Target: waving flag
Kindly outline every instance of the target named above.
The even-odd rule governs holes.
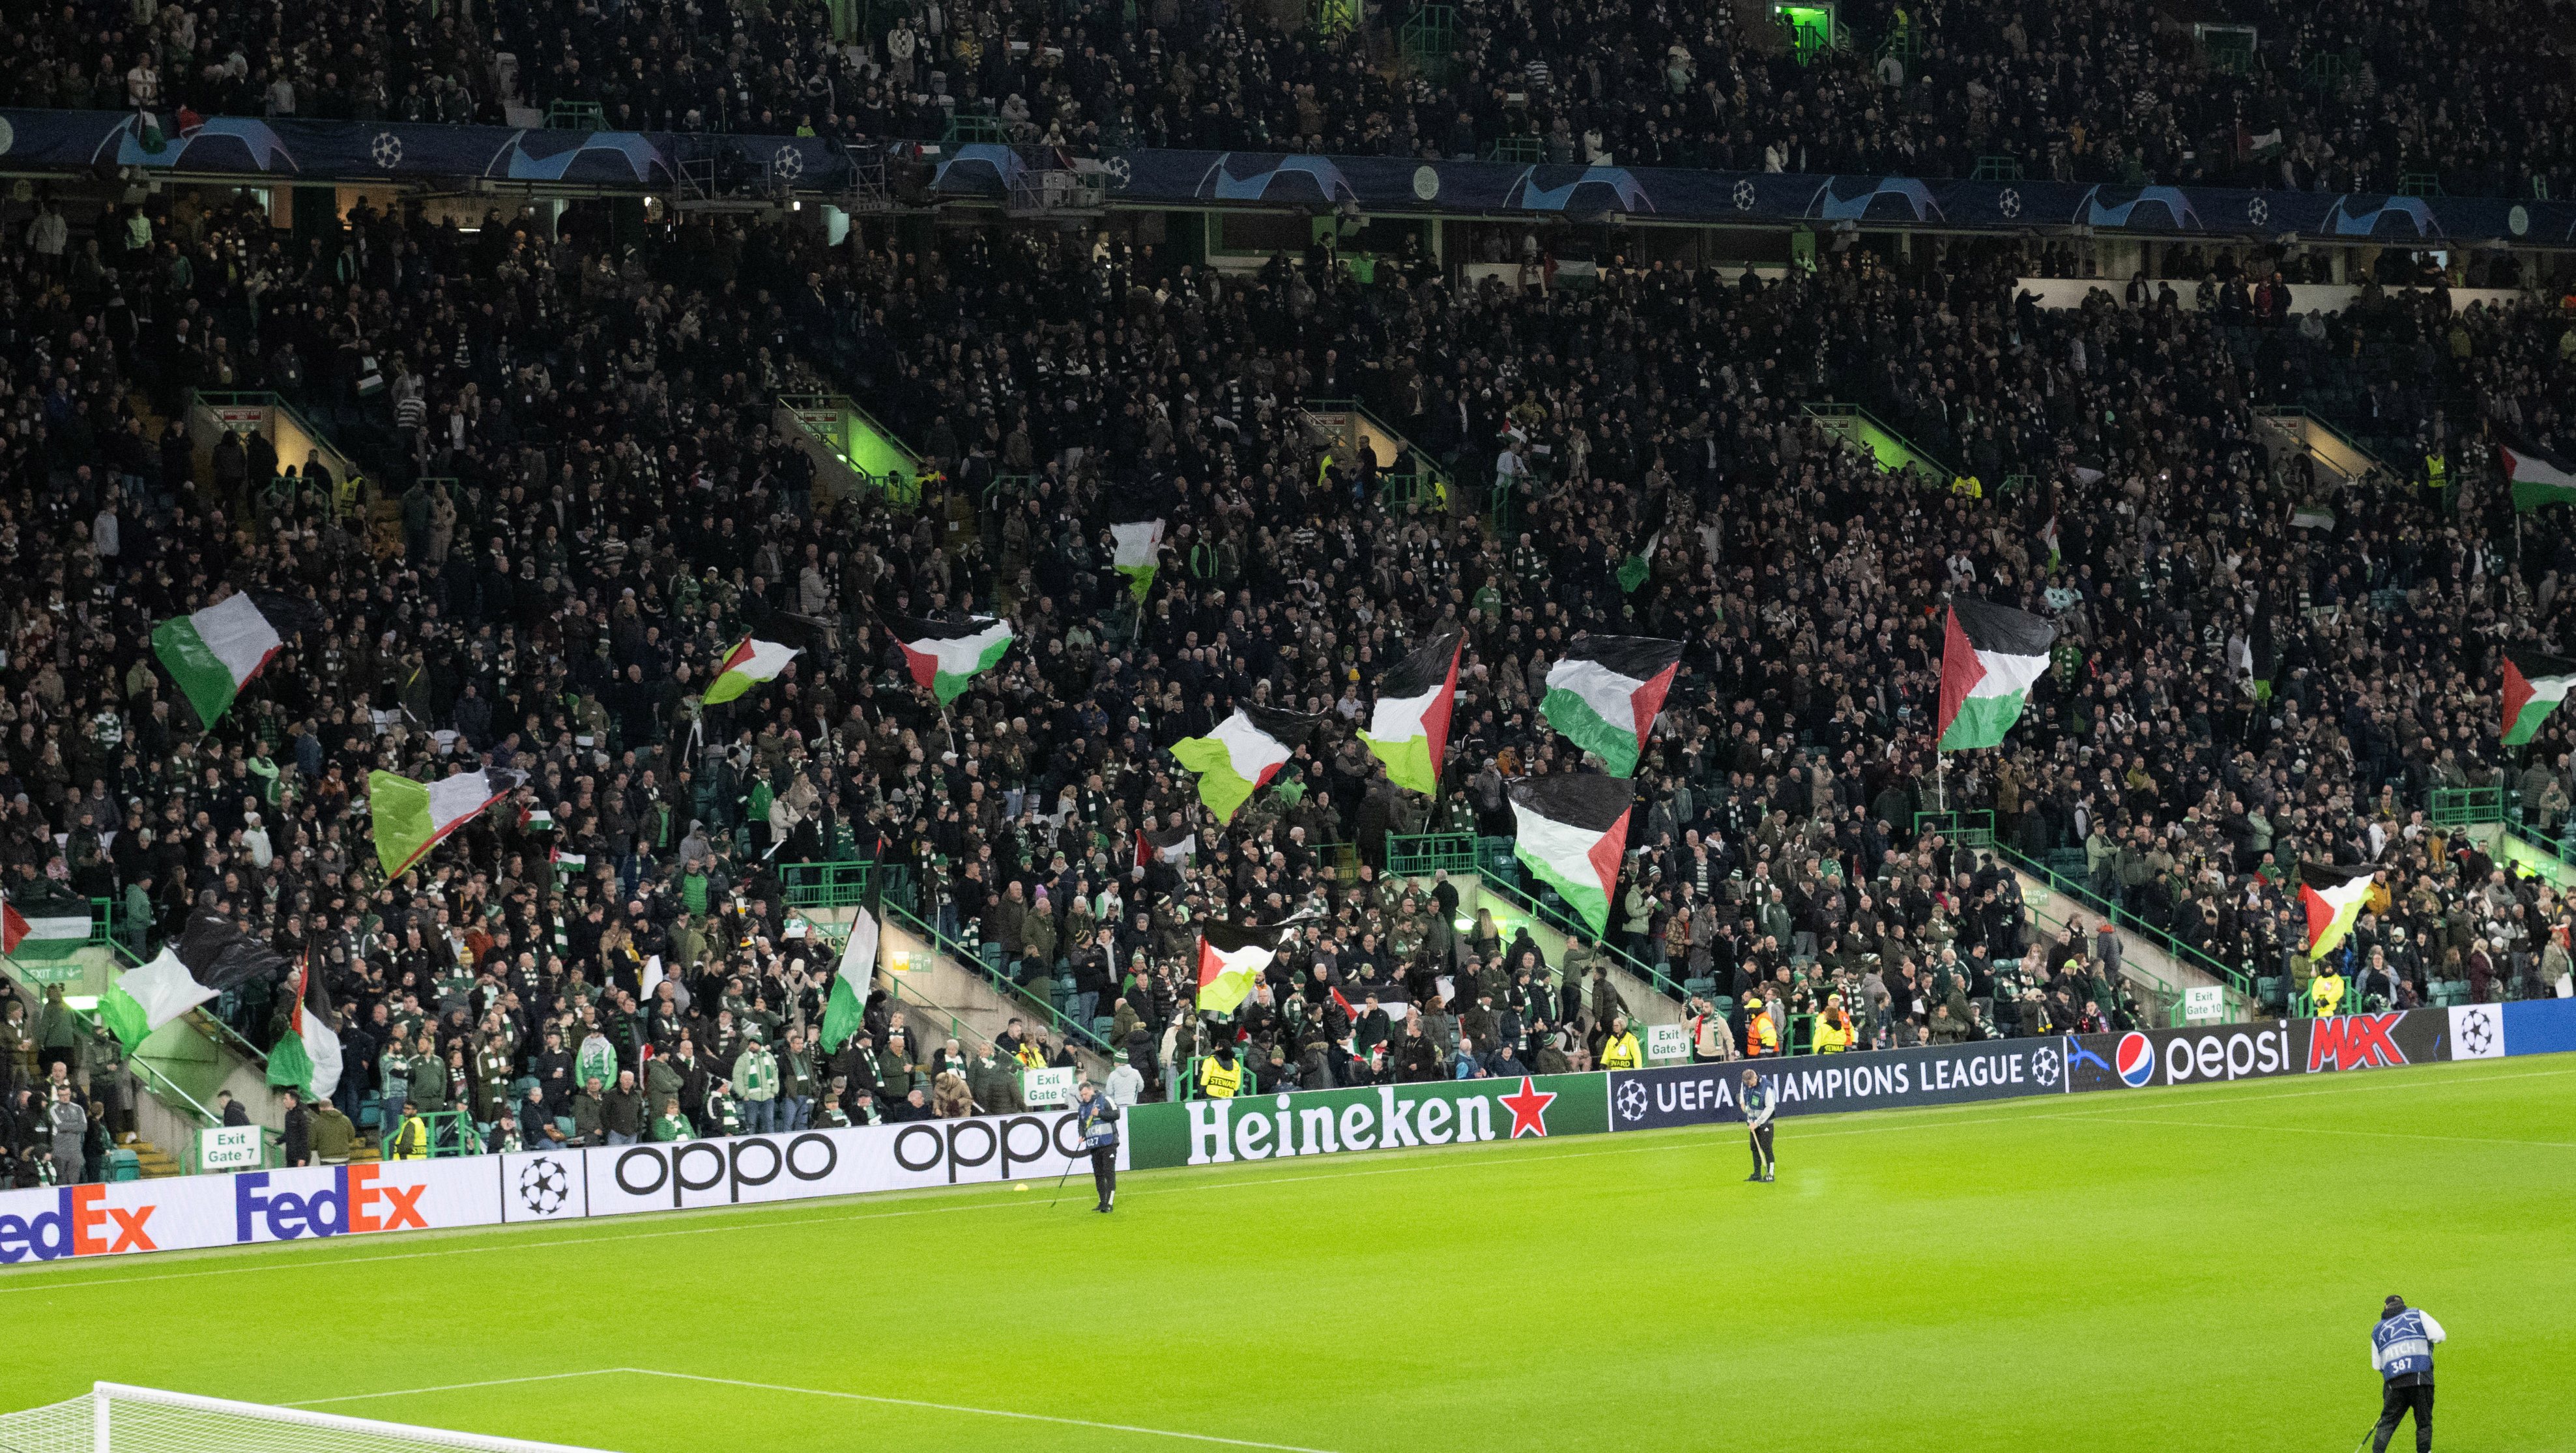
[[[210,729],[231,705],[242,687],[282,648],[285,636],[314,625],[311,609],[284,596],[254,596],[239,591],[214,606],[157,623],[151,635],[155,654],[193,707],[201,723]]]
[[[1437,631],[1380,677],[1370,726],[1359,737],[1384,764],[1389,780],[1412,791],[1435,795],[1454,701],[1458,664],[1463,645],[1463,629],[1452,624]]]
[[[1997,746],[2021,713],[2029,688],[2046,669],[2056,629],[2039,616],[1961,595],[1950,606],[1939,698],[1938,748],[1945,751]]]
[[[2503,685],[2503,744],[2510,746],[2529,743],[2540,726],[2576,684],[2576,661],[2516,647],[2507,647],[2504,652]]]
[[[1199,942],[1197,1008],[1203,1012],[1230,1013],[1249,997],[1267,967],[1274,961],[1284,926],[1259,928],[1238,924],[1213,922],[1203,925]]]
[[[1586,774],[1554,774],[1514,782],[1508,791],[1517,826],[1514,855],[1554,889],[1588,923],[1596,936],[1605,931],[1635,797],[1632,783],[1619,778]]]
[[[752,686],[776,679],[793,659],[822,642],[826,629],[823,622],[800,616],[781,613],[759,631],[745,636],[725,657],[702,697],[705,705],[718,705],[743,696]]]
[[[88,903],[72,898],[40,903],[36,895],[29,894],[19,898],[0,898],[0,954],[15,955],[23,942],[33,941],[48,946],[49,957],[64,944],[85,942],[92,933],[92,917]]]
[[[1682,649],[1681,642],[1638,637],[1586,635],[1570,643],[1564,656],[1549,669],[1540,711],[1554,728],[1603,760],[1614,776],[1632,777],[1645,741],[1673,682]]]
[[[297,970],[287,1027],[269,1054],[266,1079],[271,1086],[297,1089],[311,1099],[328,1099],[342,1078],[344,1061],[337,1016],[332,1012],[327,992],[309,958]]]
[[[1169,827],[1157,830],[1138,829],[1135,834],[1135,867],[1144,869],[1156,861],[1172,864],[1186,863],[1194,858],[1197,844],[1194,830],[1185,824],[1176,823]]]
[[[1279,772],[1322,718],[1246,705],[1238,709],[1206,737],[1182,739],[1169,749],[1174,757],[1197,775],[1201,801],[1220,822],[1228,822],[1250,796]]]
[[[375,847],[388,878],[399,877],[437,844],[522,783],[525,774],[510,770],[489,768],[455,774],[428,784],[380,770],[369,775],[369,799]]]
[[[127,971],[102,994],[97,1007],[100,1017],[129,1051],[162,1026],[233,987],[283,974],[285,959],[265,944],[240,932],[227,920],[209,913],[190,920],[180,939],[148,963]]]
[[[932,691],[943,709],[966,690],[974,677],[1000,664],[1014,638],[1010,625],[996,618],[978,617],[962,623],[934,622],[891,616],[885,619],[896,636],[912,676],[919,685]]]
[[[2373,884],[2373,869],[2368,866],[2350,867],[2301,863],[2299,899],[2306,919],[2307,937],[2306,954],[2312,959],[2324,958],[2340,944],[2355,923]]]
[[[825,1054],[835,1053],[856,1033],[864,1021],[865,1001],[873,986],[881,930],[876,916],[865,907],[858,908],[828,999],[820,1033],[820,1043]]]
[[[1165,521],[1157,520],[1119,524],[1111,526],[1114,543],[1113,567],[1128,579],[1131,593],[1136,600],[1142,601],[1148,593],[1159,566],[1159,552],[1165,529]]]
[[[2499,445],[2500,467],[2511,485],[2515,510],[2528,511],[2555,504],[2576,503],[2576,466],[2562,457],[2522,442]]]
[[[1654,559],[1659,547],[1662,530],[1658,529],[1631,555],[1624,559],[1617,571],[1617,578],[1623,593],[1632,593],[1645,582],[1651,572]]]

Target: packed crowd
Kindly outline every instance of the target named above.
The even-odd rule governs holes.
[[[2432,181],[2456,194],[2564,195],[2576,176],[2568,144],[2565,7],[2468,6],[2453,13],[2408,0],[2315,10],[2236,0],[2196,27],[2138,0],[1970,6],[1879,0],[1839,8],[1836,44],[1806,51],[1717,7],[1473,4],[1371,11],[1230,9],[1179,0],[1071,11],[1035,0],[899,0],[835,8],[818,3],[585,6],[561,0],[467,12],[400,0],[307,16],[278,7],[37,7],[7,24],[0,92],[11,104],[180,113],[500,123],[508,106],[596,105],[609,128],[819,133],[855,142],[943,138],[953,118],[977,118],[1014,138],[1084,151],[1150,146],[1528,159],[1784,172],[1967,176],[1988,156],[2035,177],[2385,193]]]
[[[2445,491],[2385,479],[2326,492],[2248,413],[2293,383],[2228,346],[2229,314],[2151,296],[2046,312],[2012,290],[2024,260],[2000,244],[1836,254],[1788,279],[1605,263],[1588,288],[1459,287],[1416,255],[1359,279],[1322,249],[1242,275],[1168,263],[1147,246],[995,231],[827,249],[797,218],[695,220],[620,246],[577,211],[559,229],[494,214],[474,233],[358,205],[340,236],[283,244],[256,208],[179,192],[115,207],[47,202],[12,226],[5,268],[7,650],[0,850],[12,902],[109,898],[135,953],[212,911],[313,962],[345,1019],[349,1069],[330,1115],[386,1133],[454,1134],[449,1108],[512,1139],[689,1133],[936,1113],[1009,1102],[1018,1065],[1104,1053],[1129,1094],[1174,1093],[1214,1051],[1300,1084],[1616,1063],[1628,1050],[1614,962],[1706,981],[1708,1052],[1842,1048],[2135,1022],[2112,943],[2037,932],[2008,870],[1916,828],[1918,812],[1991,811],[2007,848],[2070,857],[2096,897],[2226,965],[2309,989],[2284,872],[2303,857],[2385,864],[2388,898],[2353,940],[2354,1000],[2545,992],[2563,966],[2566,904],[2420,816],[2429,788],[2503,781],[2536,823],[2568,812],[2565,733],[2508,754],[2494,729],[2495,644],[2552,635],[2563,534],[2544,516],[2520,533],[2473,454],[2476,409],[2426,417],[2459,462]],[[1549,663],[1584,629],[1685,640],[1684,673],[1640,770],[1630,872],[1607,943],[1506,938],[1432,889],[1378,880],[1387,835],[1429,827],[1507,836],[1506,779],[1580,765],[1534,710]],[[901,869],[919,915],[1026,993],[1027,1023],[990,1043],[935,1043],[884,999],[845,1047],[816,1047],[833,958],[784,913],[776,864],[858,858]],[[2057,660],[2007,750],[1936,760],[1929,745],[1945,592],[2017,603],[2059,624]],[[319,615],[209,732],[155,666],[148,631],[229,587],[296,595]],[[1379,670],[1443,620],[1468,630],[1442,799],[1398,792],[1356,740]],[[519,811],[487,814],[411,874],[384,882],[358,809],[371,768],[426,778],[482,761],[530,773]],[[832,498],[771,415],[823,367],[925,456],[923,497]],[[1324,717],[1282,785],[1217,825],[1165,751],[1249,700]],[[178,423],[191,387],[276,388],[358,459],[363,480],[231,435],[200,454]],[[1001,612],[1021,645],[944,712],[904,674],[884,619]],[[1194,923],[1315,915],[1238,1018],[1194,1015]],[[2566,338],[2553,317],[2477,318],[2444,367],[2516,383],[2503,404],[2546,433]],[[830,643],[741,701],[701,705],[712,661],[782,611],[826,623]],[[1861,400],[1962,473],[1946,490],[1842,448],[1802,401]],[[1311,397],[1359,398],[1429,459],[1405,481],[1300,423]],[[1169,520],[1161,573],[1140,602],[1108,568],[1108,524]],[[40,1013],[18,1040],[91,1086],[90,1122],[120,1120],[86,1044]],[[274,984],[218,1006],[254,1045],[280,1033]],[[1194,826],[1194,858],[1136,866],[1136,830]],[[12,1126],[50,1125],[41,1068],[21,1049]],[[1617,567],[1653,541],[1647,579],[1627,591]]]

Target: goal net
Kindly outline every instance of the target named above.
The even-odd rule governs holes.
[[[487,1450],[491,1453],[599,1453],[561,1445],[401,1424],[100,1382],[91,1393],[46,1406],[0,1415],[0,1453],[418,1453],[432,1449]]]

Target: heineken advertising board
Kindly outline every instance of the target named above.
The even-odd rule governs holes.
[[[1401,1084],[1172,1103],[1141,1103],[1127,1112],[1130,1165],[1137,1168],[1219,1164],[1380,1150],[1602,1133],[1608,1130],[1606,1076],[1595,1073]]]

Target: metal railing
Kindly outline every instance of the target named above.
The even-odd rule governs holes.
[[[444,1110],[422,1113],[416,1117],[425,1123],[425,1159],[456,1158],[484,1154],[484,1144],[481,1133],[468,1110]],[[394,1143],[403,1126],[398,1125],[380,1140],[380,1154],[384,1160],[395,1160]]]
[[[1660,969],[1621,948],[1606,933],[1598,934],[1559,900],[1552,890],[1540,884],[1536,892],[1524,888],[1510,875],[1489,871],[1481,873],[1483,887],[1562,933],[1584,936],[1592,941],[1595,953],[1679,1004],[1687,1004],[1690,992]]]
[[[862,904],[867,898],[875,863],[866,861],[804,862],[784,864],[779,869],[784,905],[789,908],[833,908]]]
[[[1914,815],[1913,830],[1918,840],[1926,830],[1938,832],[1964,848],[1987,849],[1995,846],[1994,812],[1980,809],[1930,812],[1919,811]]]
[[[1008,999],[1041,1017],[1068,1044],[1076,1043],[1105,1056],[1113,1056],[1109,1045],[1087,1024],[1077,1023],[1051,1002],[1042,1001],[983,959],[981,953],[941,934],[937,928],[908,909],[886,901],[882,906],[885,917],[924,939],[948,959],[978,975]]]
[[[2505,821],[2504,790],[2500,787],[2434,788],[2428,795],[2428,820],[2433,826],[2452,827],[2497,823]]]
[[[1463,873],[1478,870],[1477,840],[1468,834],[1420,834],[1416,835],[1390,835],[1386,841],[1386,872],[1393,876],[1422,876],[1437,872]]]
[[[2116,903],[2098,896],[2085,881],[2061,874],[2003,842],[1994,842],[1991,849],[2018,870],[2042,881],[2052,892],[2073,898],[2116,927],[2146,940],[2180,964],[2206,972],[2230,989],[2250,999],[2253,995],[2252,979],[2243,970],[2226,965],[2163,928],[2143,920]]]

